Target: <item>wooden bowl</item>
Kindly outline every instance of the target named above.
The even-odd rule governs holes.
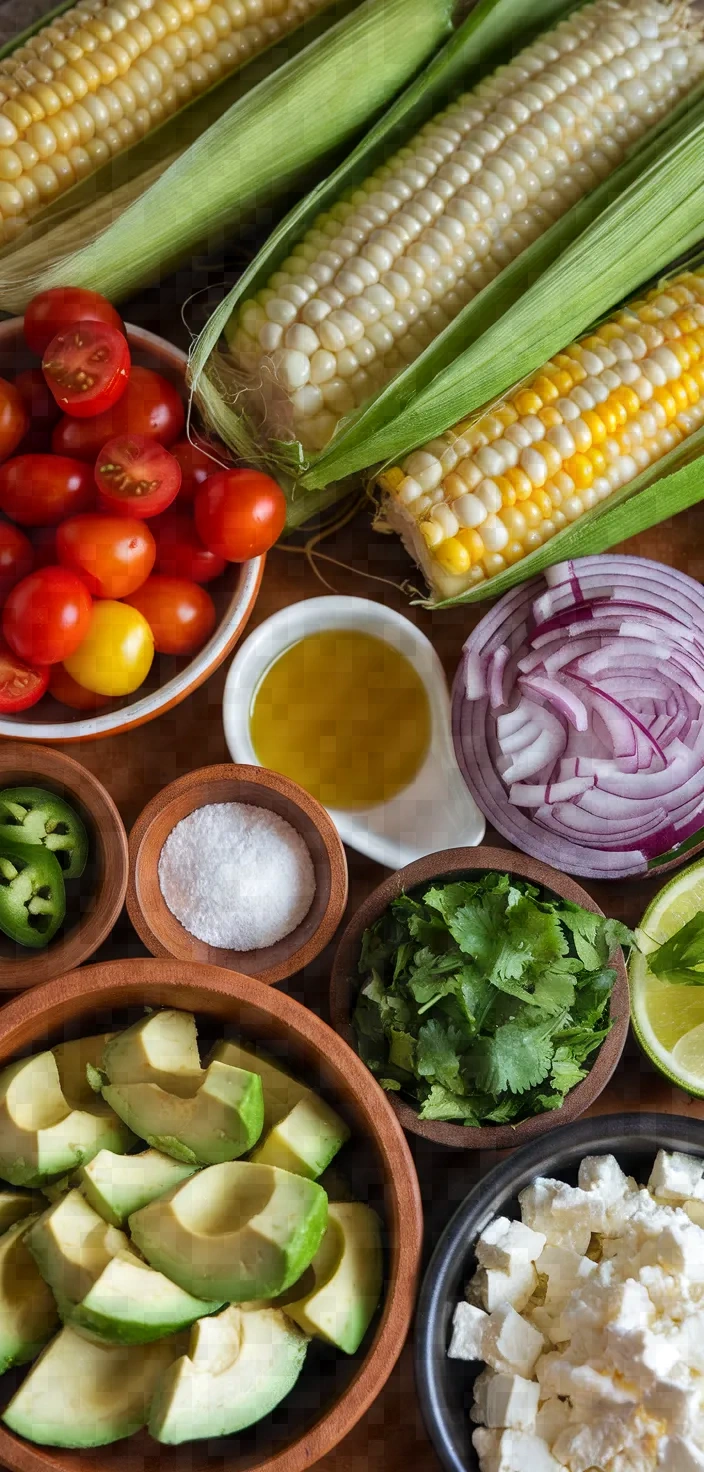
[[[250,618],[259,590],[265,561],[263,557],[240,564],[228,564],[222,576],[207,586],[216,606],[218,622],[209,640],[190,660],[157,654],[147,679],[133,694],[112,702],[109,707],[90,715],[73,711],[48,694],[37,705],[16,715],[0,715],[0,737],[62,743],[110,736],[144,724],[179,704],[211,675],[233,649]],[[133,362],[157,371],[176,385],[185,399],[187,356],[180,349],[146,330],[129,324],[125,325]],[[38,364],[24,344],[20,317],[0,322],[0,376],[11,378],[26,367]]]
[[[341,937],[332,968],[330,990],[331,1019],[337,1031],[353,1048],[357,1045],[351,1018],[360,984],[357,969],[363,933],[399,895],[434,880],[464,877],[477,872],[497,871],[521,877],[601,916],[602,910],[579,884],[543,863],[511,850],[481,847],[452,849],[429,855],[394,873],[375,889],[354,915]],[[403,1128],[435,1143],[452,1148],[494,1150],[515,1147],[574,1120],[588,1108],[605,1088],[617,1065],[625,1045],[629,1023],[629,993],[625,963],[620,947],[610,962],[617,974],[609,1008],[613,1026],[593,1061],[588,1076],[569,1092],[562,1107],[530,1118],[514,1125],[470,1127],[439,1121],[421,1121],[416,1111],[392,1093],[388,1096]]]
[[[86,826],[90,845],[88,864],[81,878],[67,883],[67,917],[59,932],[44,950],[36,951],[20,947],[0,933],[0,991],[15,991],[43,983],[80,964],[93,954],[107,937],[121,913],[127,886],[128,859],[127,836],[118,810],[104,786],[90,771],[64,753],[42,746],[5,741],[0,744],[0,790],[10,786],[27,785],[41,786],[57,793],[77,809]]]
[[[318,1088],[346,1116],[354,1135],[342,1155],[340,1168],[350,1178],[354,1191],[378,1210],[384,1219],[386,1258],[385,1294],[380,1314],[357,1355],[348,1357],[312,1343],[299,1384],[278,1411],[250,1430],[226,1439],[161,1448],[144,1433],[105,1448],[83,1453],[34,1445],[0,1427],[0,1464],[17,1472],[124,1472],[146,1467],[156,1472],[212,1472],[215,1464],[227,1472],[303,1472],[342,1440],[378,1396],[401,1351],[410,1324],[418,1279],[423,1227],[418,1182],[408,1146],[389,1103],[354,1052],[315,1015],[294,1000],[243,975],[193,963],[137,959],[85,967],[22,996],[0,1010],[0,1065],[61,1038],[99,1031],[132,1019],[143,1006],[170,1006],[195,1011],[202,1036],[219,1037],[226,1028],[279,1057],[283,1064]]]
[[[271,985],[293,975],[318,955],[331,940],[344,914],[348,889],[347,863],[342,842],[335,826],[325,809],[298,784],[272,771],[248,765],[221,764],[196,770],[167,785],[143,810],[130,833],[127,908],[134,927],[152,955],[228,967]],[[287,820],[303,836],[312,857],[317,889],[309,912],[299,926],[276,944],[251,951],[237,951],[211,946],[191,935],[170,911],[161,892],[158,875],[159,859],[165,840],[178,822],[204,804],[236,801],[266,808]]]

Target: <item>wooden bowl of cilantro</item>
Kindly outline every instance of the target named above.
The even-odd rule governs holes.
[[[331,976],[331,1016],[336,1030],[356,1049],[389,1097],[404,1128],[447,1147],[500,1149],[520,1144],[581,1115],[604,1089],[623,1052],[629,1025],[628,983],[621,946],[632,944],[631,933],[618,922],[608,919],[580,885],[550,867],[514,851],[479,846],[434,853],[394,873],[378,887],[356,913],[339,942]]]

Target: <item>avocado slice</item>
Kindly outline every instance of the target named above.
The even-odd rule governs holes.
[[[8,1189],[0,1190],[0,1234],[6,1232],[8,1228],[30,1215],[44,1209],[45,1203],[42,1198],[41,1194]]]
[[[209,1061],[217,1061],[258,1074],[262,1081],[264,1100],[264,1130],[268,1132],[303,1099],[309,1096],[311,1090],[289,1075],[269,1059],[247,1049],[237,1042],[224,1040],[213,1048]]]
[[[14,1185],[39,1186],[72,1170],[103,1148],[110,1148],[119,1153],[128,1147],[132,1138],[122,1122],[111,1113],[72,1109],[63,1093],[56,1061],[52,1053],[47,1051],[12,1064],[0,1072],[0,1175]]]
[[[287,1302],[285,1311],[306,1334],[319,1337],[350,1354],[356,1352],[368,1328],[381,1296],[383,1269],[380,1220],[372,1209],[361,1203],[329,1203],[326,1233],[309,1271],[315,1280],[304,1296]]]
[[[7,1230],[0,1241],[0,1373],[34,1358],[60,1325],[55,1298],[41,1275],[26,1245],[25,1237],[32,1224],[33,1217],[17,1222]]]
[[[106,1086],[103,1091],[105,1099],[125,1123],[152,1147],[179,1160],[192,1164],[213,1164],[234,1159],[251,1150],[261,1134],[263,1119],[262,1083],[260,1076],[214,1061],[202,1075],[202,1080],[191,1096],[169,1092],[154,1082],[147,1082]]]
[[[109,1039],[103,1051],[100,1067],[111,1085],[153,1083],[170,1093],[192,1096],[203,1081],[204,1074],[200,1062],[195,1019],[192,1014],[170,1008],[148,1014],[138,1022]]]
[[[156,1440],[165,1444],[178,1444],[192,1439],[226,1436],[240,1431],[267,1416],[292,1389],[302,1369],[309,1340],[278,1310],[269,1308],[250,1311],[232,1305],[218,1316],[201,1320],[192,1330],[188,1353],[174,1363],[159,1382],[149,1418],[149,1431]]]
[[[350,1135],[349,1127],[327,1103],[311,1091],[307,1096],[300,1100],[287,1115],[276,1124],[251,1156],[253,1162],[271,1165],[315,1180],[326,1168]]]
[[[42,1275],[53,1291],[63,1318],[84,1299],[112,1257],[129,1248],[128,1240],[124,1233],[105,1223],[75,1188],[39,1217],[27,1235],[27,1245]]]
[[[163,1337],[191,1325],[196,1319],[217,1312],[224,1302],[194,1298],[128,1250],[119,1253],[109,1261],[82,1301],[67,1316],[67,1322],[111,1342],[126,1344],[144,1344]]]
[[[70,1108],[105,1115],[111,1113],[100,1094],[95,1092],[89,1081],[88,1070],[98,1070],[106,1045],[116,1034],[107,1033],[87,1038],[81,1038],[60,1044],[51,1050],[56,1063],[62,1092]]]
[[[98,1447],[132,1435],[145,1424],[157,1382],[173,1361],[184,1353],[188,1336],[176,1335],[141,1346],[114,1346],[87,1339],[70,1327],[64,1327],[47,1347],[6,1408],[1,1420],[15,1433],[36,1443],[69,1448]]]
[[[270,1166],[245,1162],[229,1162],[209,1167],[130,1217],[129,1226],[134,1242],[147,1261],[194,1296],[216,1298],[233,1303],[275,1297],[297,1281],[317,1252],[327,1221],[327,1197],[318,1184]]]
[[[196,1166],[177,1161],[155,1149],[149,1149],[134,1155],[118,1155],[108,1150],[101,1151],[85,1166],[76,1173],[75,1182],[90,1205],[107,1222],[117,1227],[122,1226],[130,1215],[194,1173]]]

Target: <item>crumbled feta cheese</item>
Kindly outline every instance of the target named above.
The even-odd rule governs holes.
[[[704,1450],[693,1442],[678,1436],[665,1438],[661,1444],[657,1466],[660,1472],[704,1472]]]
[[[474,1387],[475,1405],[479,1419],[490,1428],[506,1428],[533,1431],[535,1426],[540,1390],[536,1382],[520,1376],[503,1372],[488,1371],[478,1377]]]
[[[622,1200],[629,1190],[629,1180],[613,1155],[585,1157],[579,1166],[578,1185],[582,1190],[596,1192],[607,1208]]]
[[[586,1253],[593,1232],[602,1232],[605,1226],[605,1205],[596,1192],[583,1190],[548,1178],[538,1178],[532,1185],[519,1194],[519,1200],[524,1221],[534,1230],[544,1234],[548,1242],[572,1249],[581,1255]]]
[[[554,1444],[554,1455],[573,1472],[588,1472],[594,1467],[605,1468],[615,1455],[628,1445],[629,1438],[627,1422],[620,1417],[599,1417],[593,1424],[576,1425],[562,1432]],[[531,1470],[526,1465],[526,1472]]]
[[[665,1424],[669,1432],[687,1436],[692,1430],[697,1420],[700,1393],[698,1389],[690,1383],[688,1371],[683,1367],[681,1372],[678,1366],[672,1373],[668,1380],[661,1379],[644,1401],[645,1408]]]
[[[472,1291],[471,1297],[473,1301],[476,1295],[484,1309],[490,1314],[503,1304],[508,1303],[520,1312],[527,1304],[534,1293],[537,1283],[537,1274],[531,1261],[520,1262],[509,1272],[479,1267],[471,1283]]]
[[[505,1217],[498,1217],[480,1235],[475,1249],[478,1262],[487,1269],[497,1269],[505,1273],[511,1273],[518,1265],[533,1262],[539,1257],[545,1245],[545,1236],[532,1230],[521,1222],[511,1220]]]
[[[494,1370],[511,1372],[527,1377],[531,1374],[544,1345],[543,1335],[509,1305],[504,1305],[491,1314],[484,1334],[484,1359]]]
[[[453,1317],[451,1342],[448,1351],[448,1357],[472,1361],[483,1359],[483,1345],[485,1328],[489,1321],[488,1316],[484,1311],[462,1300],[456,1306]]]
[[[671,1222],[660,1231],[655,1244],[657,1259],[661,1265],[683,1274],[693,1283],[704,1283],[704,1230],[687,1220]]]
[[[555,1397],[550,1397],[540,1404],[536,1419],[535,1431],[537,1435],[541,1436],[552,1449],[553,1444],[570,1419],[570,1409],[568,1401]]]
[[[564,1472],[559,1464],[551,1454],[547,1444],[540,1438],[525,1432],[510,1430],[503,1431],[497,1439],[489,1441],[480,1435],[484,1428],[479,1428],[473,1434],[473,1441],[480,1459],[481,1472]]]
[[[668,1376],[678,1361],[680,1354],[680,1345],[676,1339],[653,1333],[647,1329],[620,1330],[612,1325],[607,1334],[609,1355],[615,1367],[627,1380],[635,1382],[646,1389],[667,1381]]]
[[[646,1328],[653,1316],[653,1309],[647,1289],[643,1283],[629,1277],[625,1282],[615,1288],[611,1306],[610,1327],[617,1334]]]
[[[570,1249],[549,1244],[545,1247],[536,1263],[537,1273],[547,1276],[547,1284],[545,1296],[545,1306],[556,1311],[564,1304],[583,1279],[591,1275],[596,1270],[596,1263],[585,1256],[581,1256]]]
[[[472,1434],[472,1441],[479,1459],[481,1472],[495,1472],[498,1462],[500,1435],[497,1431],[490,1431],[483,1427],[478,1427]]]
[[[704,1160],[679,1152],[669,1153],[661,1149],[657,1156],[648,1183],[648,1190],[659,1199],[671,1203],[680,1204],[689,1198],[695,1196],[704,1176]]]

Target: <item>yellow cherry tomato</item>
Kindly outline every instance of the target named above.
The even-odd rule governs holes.
[[[117,600],[105,599],[94,602],[91,624],[87,635],[75,653],[64,662],[64,669],[84,688],[99,694],[112,697],[130,694],[140,686],[150,670],[154,653],[154,642],[151,630],[146,620],[139,611]]]

